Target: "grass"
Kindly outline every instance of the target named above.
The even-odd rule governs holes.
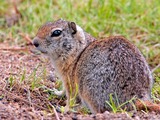
[[[27,34],[32,38],[34,37],[39,27],[44,23],[48,21],[53,21],[62,18],[67,20],[74,21],[78,24],[88,32],[94,36],[102,38],[111,35],[123,35],[135,44],[141,51],[144,55],[152,69],[160,64],[160,19],[160,2],[157,0],[96,0],[86,0],[80,1],[76,0],[59,0],[55,1],[49,0],[39,0],[41,1],[33,0],[25,0],[16,4],[22,16],[18,23],[11,27],[7,27],[4,16],[12,11],[12,3],[7,1],[8,0],[4,0],[0,2],[0,42],[8,42],[12,45],[17,45],[24,44],[25,42],[24,38],[20,36],[20,32]],[[153,90],[153,96],[160,97],[160,68],[157,68],[153,73],[155,80],[155,84]],[[36,86],[36,82],[40,78],[35,78],[32,83],[32,90]],[[21,82],[23,82],[25,78],[25,71],[22,70]],[[11,87],[12,85],[13,79],[11,75],[10,80]],[[11,43],[9,39],[13,39]],[[3,34],[6,37],[2,37]]]
[[[135,109],[133,110],[136,110],[136,108],[133,102],[133,101],[137,99],[134,97],[127,101],[121,104],[119,104],[119,101],[115,92],[114,94],[116,97],[115,101],[112,99],[114,99],[113,94],[112,94],[109,95],[109,101],[106,101],[106,103],[111,109],[113,113],[121,112],[125,112],[126,110],[125,109],[127,108],[123,107],[128,104],[133,105],[131,106]]]

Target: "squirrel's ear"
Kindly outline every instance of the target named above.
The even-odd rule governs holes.
[[[74,22],[69,22],[68,24],[70,29],[71,29],[72,34],[76,34],[77,30],[76,25]]]

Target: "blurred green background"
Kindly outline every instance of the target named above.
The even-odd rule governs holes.
[[[160,1],[158,0],[80,0],[34,0],[0,0],[0,42],[3,43],[7,42],[12,45],[18,45],[22,44],[26,42],[22,36],[18,33],[28,34],[30,38],[34,37],[39,27],[43,24],[48,21],[53,21],[62,18],[67,20],[76,22],[78,24],[86,31],[96,37],[103,38],[112,35],[122,35],[129,39],[133,43],[139,48],[144,55],[152,69],[156,68],[154,72],[154,76],[156,81],[155,88],[153,91],[156,94],[160,95],[160,89],[159,85],[160,81],[160,68],[156,67],[160,64]],[[16,18],[17,20],[15,24],[9,25],[10,23],[8,19],[12,19],[18,15],[14,13],[15,11],[14,6],[15,4],[20,16]]]

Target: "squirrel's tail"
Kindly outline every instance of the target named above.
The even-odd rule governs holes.
[[[139,110],[152,111],[154,111],[160,113],[160,104],[157,104],[150,101],[146,101],[138,100],[135,102],[135,105],[138,111]]]

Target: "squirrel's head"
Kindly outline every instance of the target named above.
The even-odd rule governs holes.
[[[85,35],[83,29],[77,25],[73,22],[71,22],[60,19],[54,22],[49,22],[40,27],[36,36],[33,41],[34,46],[40,51],[48,56],[53,57],[51,58],[55,60],[60,58],[64,60],[68,58],[67,57],[73,56],[79,52],[80,52],[85,48],[87,43],[85,39]]]

